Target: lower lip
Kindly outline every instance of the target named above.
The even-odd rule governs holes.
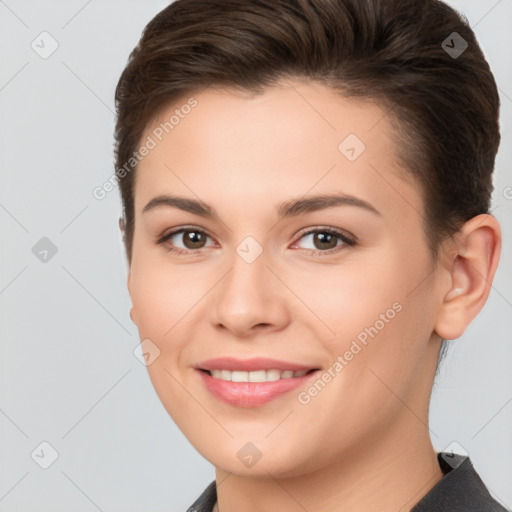
[[[213,377],[206,372],[201,370],[195,370],[198,371],[207,389],[216,397],[225,402],[238,407],[256,407],[264,404],[280,396],[293,390],[302,385],[314,375],[318,374],[318,370],[309,373],[303,376],[290,378],[267,382],[237,382],[227,381]]]

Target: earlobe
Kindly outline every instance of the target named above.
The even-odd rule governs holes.
[[[137,325],[136,317],[135,314],[135,310],[133,304],[133,302],[129,312],[129,314],[131,319],[134,324]],[[127,281],[127,288],[131,299],[131,287],[130,283],[131,271],[128,272]]]
[[[468,220],[454,238],[456,253],[447,269],[450,275],[449,287],[444,295],[440,310],[435,327],[435,331],[441,338],[450,340],[460,337],[483,307],[488,297],[498,263],[501,246],[501,234],[499,225],[496,219],[488,214],[483,214]]]

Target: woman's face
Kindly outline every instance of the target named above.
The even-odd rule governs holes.
[[[337,461],[376,456],[380,449],[395,449],[415,435],[427,435],[427,408],[441,339],[433,332],[440,305],[441,278],[433,266],[423,228],[423,206],[418,185],[399,176],[389,121],[376,105],[348,100],[319,84],[295,81],[257,96],[211,89],[196,93],[185,108],[189,97],[167,109],[147,129],[141,141],[151,147],[137,168],[133,252],[128,284],[133,305],[131,316],[150,355],[147,371],[166,410],[196,449],[215,466],[239,475],[288,476],[303,474]],[[305,375],[264,371],[288,368],[316,370]],[[208,375],[205,366],[225,371]],[[235,358],[221,362],[205,363],[214,358]],[[279,378],[278,382],[243,382]]]

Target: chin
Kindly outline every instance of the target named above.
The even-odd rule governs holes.
[[[288,478],[308,474],[311,470],[311,462],[308,462],[308,457],[303,458],[303,452],[299,460],[296,447],[301,443],[295,443],[289,447],[275,446],[269,442],[266,446],[248,441],[243,442],[231,440],[223,446],[216,444],[214,450],[211,443],[207,446],[195,446],[202,456],[218,469],[236,476],[267,479],[271,477],[278,478]]]

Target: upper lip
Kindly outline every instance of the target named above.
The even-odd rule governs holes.
[[[209,359],[198,364],[195,368],[207,370],[213,370],[217,369],[221,370],[242,371],[251,371],[275,369],[283,371],[289,370],[296,371],[315,369],[314,367],[268,358],[253,358],[244,360],[231,357],[219,357],[217,358]]]

